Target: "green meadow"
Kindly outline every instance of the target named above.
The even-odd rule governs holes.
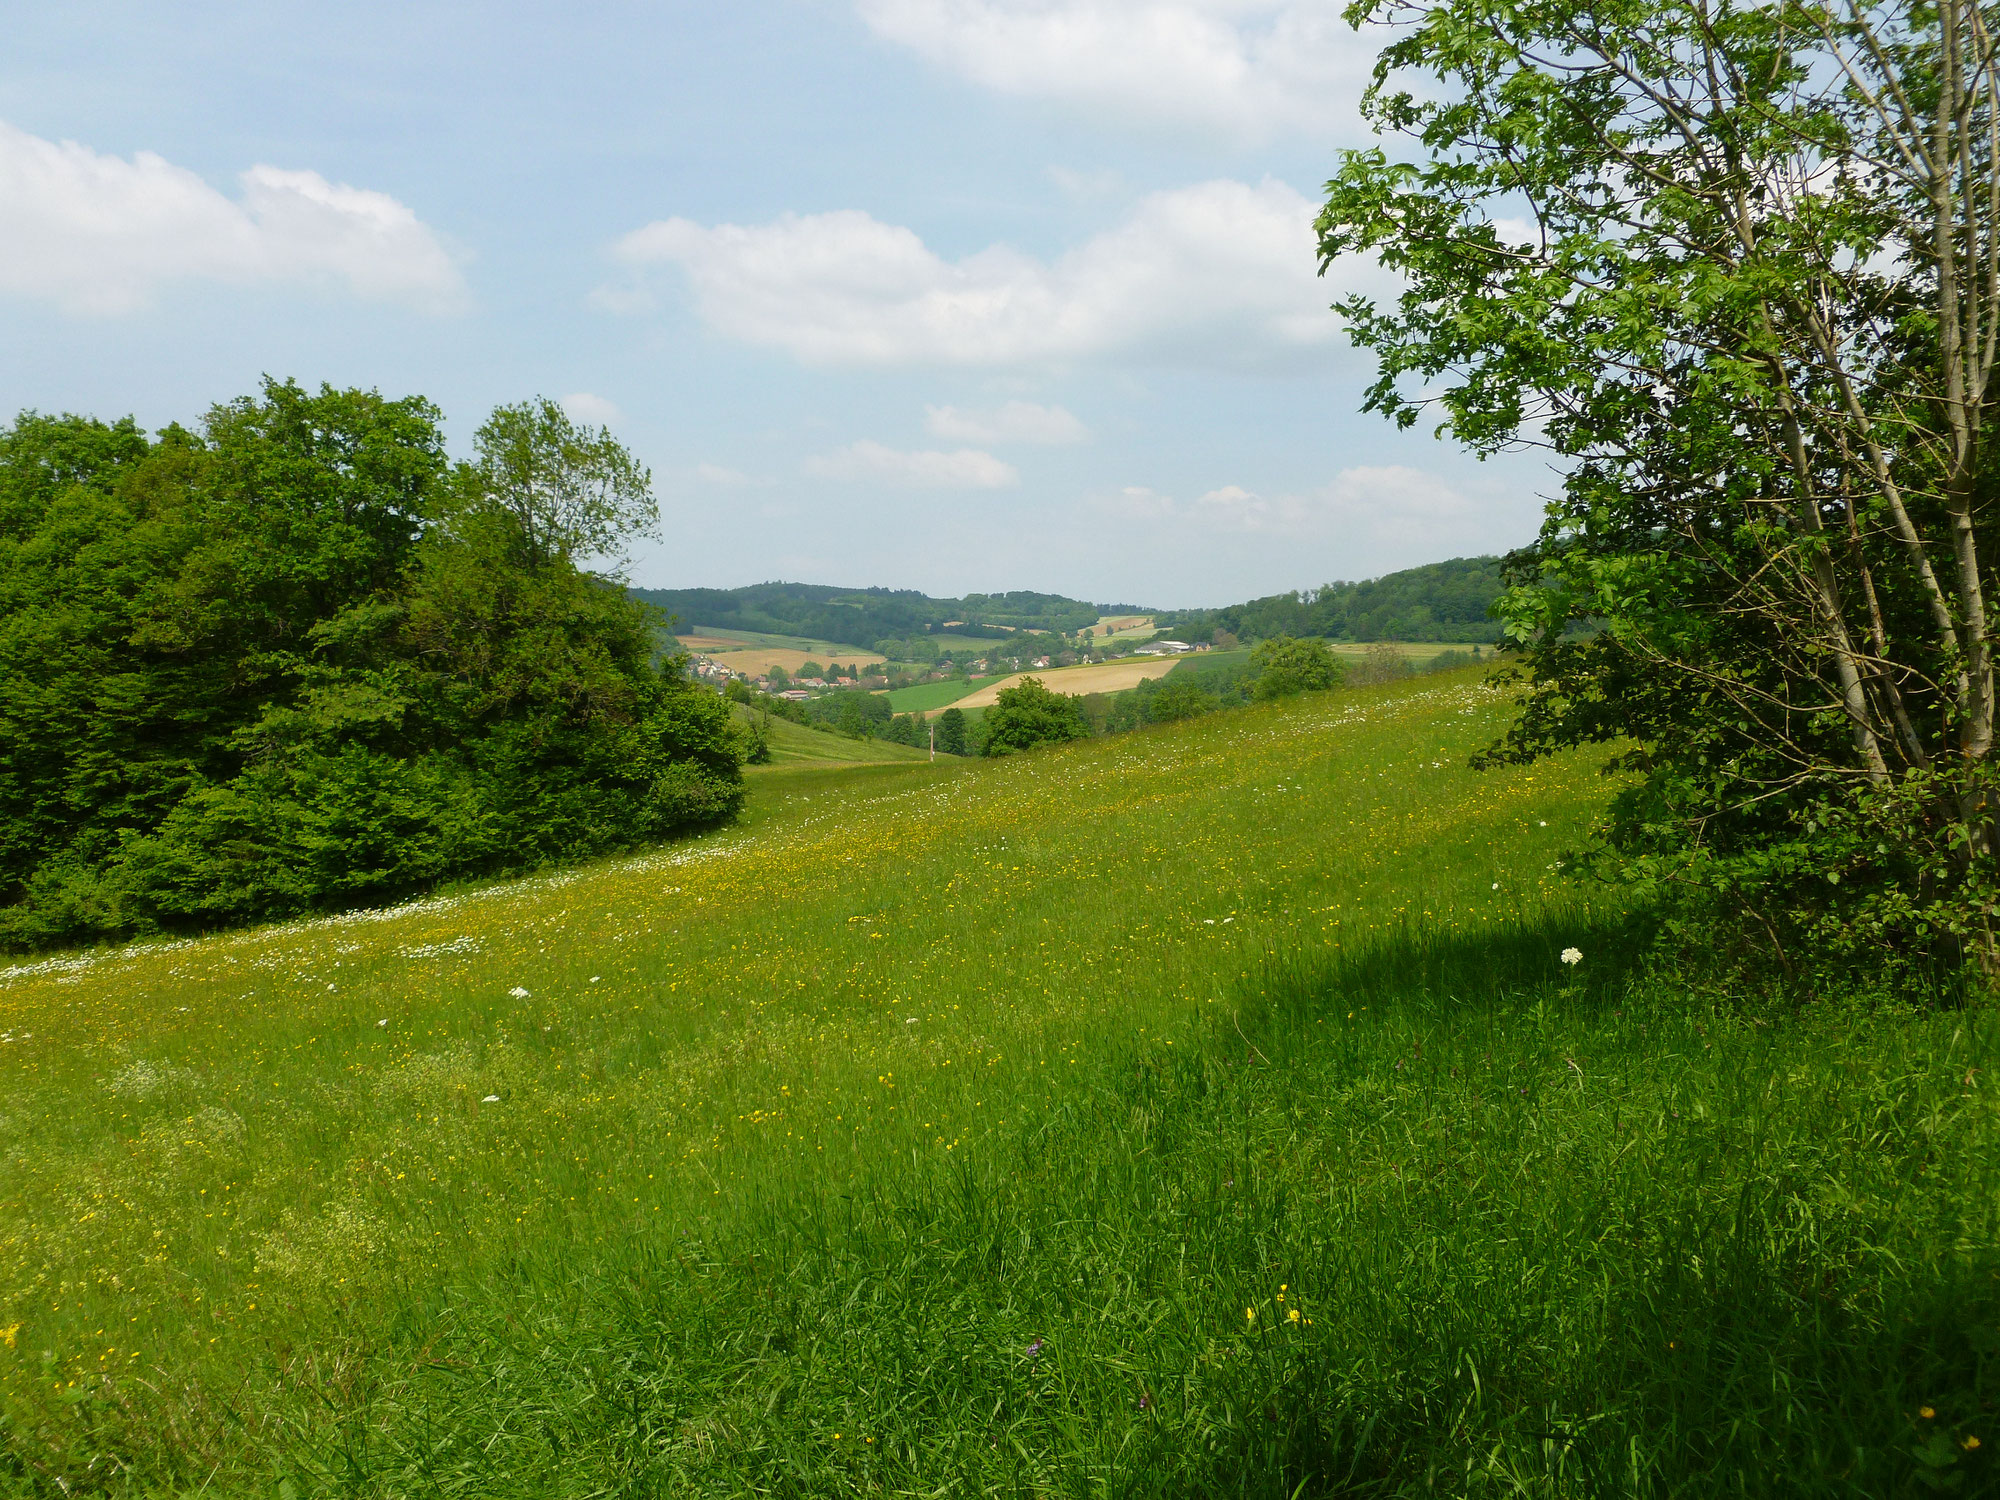
[[[928,749],[917,749],[878,739],[861,740],[740,707],[734,713],[739,723],[759,725],[770,748],[770,762],[764,766],[746,768],[746,775],[753,780],[776,771],[808,767],[828,767],[873,764],[903,764],[930,759]]]
[[[1880,1495],[1987,1492],[2000,1433],[2000,1132],[1990,1011],[1862,998],[1797,1005],[1698,989],[1648,954],[1646,914],[1565,868],[1611,792],[1597,754],[1475,774],[1464,767],[1508,713],[1472,672],[1269,704],[999,761],[786,762],[757,774],[739,825],[632,857],[327,920],[52,957],[0,973],[0,1492],[28,1495],[745,1496]]]
[[[887,695],[892,711],[898,713],[916,711],[928,713],[942,709],[975,692],[995,679],[991,677],[973,678],[922,683],[906,688],[889,691]]]

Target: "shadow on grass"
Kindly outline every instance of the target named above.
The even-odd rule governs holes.
[[[1591,920],[1558,914],[1512,926],[1463,931],[1423,922],[1404,922],[1351,947],[1270,952],[1241,993],[1239,1012],[1242,1027],[1283,1031],[1361,1006],[1396,1006],[1428,1018],[1442,1018],[1460,1010],[1516,1001],[1551,1000],[1573,1018],[1593,1017],[1622,1003],[1638,983],[1657,982],[1656,923],[1646,914]],[[1578,954],[1576,962],[1564,962],[1565,952]]]

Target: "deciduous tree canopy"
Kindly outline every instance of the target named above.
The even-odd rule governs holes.
[[[720,700],[684,681],[676,661],[656,665],[653,621],[613,583],[584,572],[470,470],[446,460],[435,408],[422,401],[268,381],[259,395],[215,407],[197,432],[172,427],[150,440],[130,423],[25,414],[0,435],[0,942],[20,945],[268,917],[408,893],[449,876],[516,870],[593,853],[731,816],[742,798],[738,757]]]
[[[1640,878],[1724,897],[1788,967],[1842,946],[1971,947],[1993,961],[1995,684],[1990,642],[1993,374],[2000,351],[2000,73],[1991,11],[1968,0],[1921,7],[1824,0],[1734,4],[1700,0],[1362,0],[1351,17],[1394,26],[1366,105],[1376,124],[1415,143],[1413,161],[1376,150],[1347,153],[1320,221],[1325,256],[1373,253],[1405,280],[1395,305],[1342,304],[1355,336],[1380,359],[1370,404],[1408,425],[1434,403],[1452,434],[1482,450],[1544,442],[1568,473],[1537,546],[1511,560],[1505,615],[1532,658],[1525,712],[1503,753],[1518,755],[1629,735],[1639,784],[1621,802],[1613,841]]]

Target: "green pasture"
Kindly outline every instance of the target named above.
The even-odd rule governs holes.
[[[907,688],[892,690],[887,694],[892,711],[898,713],[918,711],[927,713],[942,709],[995,680],[990,676],[961,680],[945,680],[918,684]]]
[[[746,724],[762,722],[772,758],[766,765],[746,768],[746,775],[753,777],[800,766],[847,766],[928,760],[928,752],[877,739],[861,740],[813,727],[796,724],[772,714],[766,718],[750,708],[740,706],[735,710],[738,720]]]
[[[1187,655],[1178,660],[1168,675],[1186,679],[1221,673],[1235,667],[1248,665],[1253,648],[1238,648],[1229,650],[1207,652]]]
[[[1592,755],[1475,775],[1463,763],[1504,721],[1505,705],[1464,673],[1253,708],[1005,760],[795,769],[756,777],[741,825],[641,855],[346,918],[50,959],[0,977],[0,1492],[325,1495],[829,1495],[1888,1494],[1986,1485],[2000,1338],[2000,1172],[1987,1012],[1860,1005],[1795,1010],[1705,995],[1637,963],[1645,917],[1562,869],[1608,794]]]

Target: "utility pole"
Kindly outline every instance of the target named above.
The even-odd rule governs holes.
[[[934,762],[936,750],[935,743],[935,723],[933,722],[927,725],[929,732],[930,761]]]

